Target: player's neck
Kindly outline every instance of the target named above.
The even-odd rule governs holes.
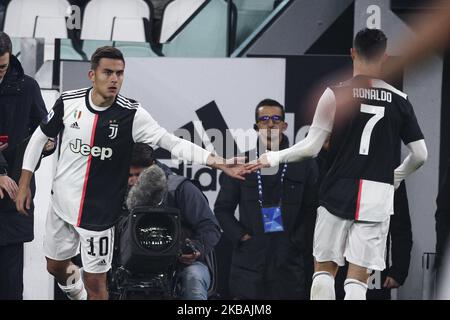
[[[375,64],[367,64],[355,63],[354,65],[353,72],[353,76],[361,75],[370,77],[375,78],[379,78],[381,73],[381,70],[379,65]]]
[[[107,98],[105,98],[95,90],[95,88],[94,87],[91,93],[91,98],[94,105],[96,106],[105,108],[110,106],[113,104],[115,97]]]

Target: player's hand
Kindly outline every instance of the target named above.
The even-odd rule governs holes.
[[[31,206],[31,197],[32,199],[31,191],[29,187],[19,188],[17,195],[15,199],[16,207],[17,211],[22,214],[28,215],[27,209],[28,210],[30,210]]]
[[[49,152],[53,150],[56,146],[55,141],[52,139],[48,139],[48,140],[45,145],[43,151],[44,152]]]
[[[400,284],[393,278],[388,276],[385,281],[383,285],[383,287],[388,289],[399,288],[400,286]]]
[[[228,165],[221,168],[220,168],[224,173],[233,178],[244,181],[246,175],[251,173],[252,171],[246,169],[244,164],[239,164],[241,165]]]
[[[0,142],[0,152],[5,150],[8,146],[8,143],[6,143]]]
[[[252,237],[248,234],[244,234],[240,239],[239,241],[242,243],[243,242],[245,242],[251,239]]]
[[[200,256],[202,254],[198,251],[194,251],[193,253],[187,254],[183,254],[179,257],[179,261],[184,264],[189,265],[193,264]]]
[[[17,194],[18,188],[18,187],[15,181],[8,176],[7,175],[4,175],[0,176],[0,199],[4,199],[4,191],[8,194],[10,198],[14,200]]]
[[[251,162],[245,165],[245,170],[252,172],[259,170],[263,168],[269,168],[270,166],[269,162],[268,161],[267,156],[264,152],[258,159]]]
[[[245,166],[246,157],[236,157],[228,159],[224,159],[220,157],[213,155],[209,156],[207,164],[212,167],[219,169],[225,172],[229,176],[241,180],[245,180],[245,175],[246,175],[252,172],[246,169]]]

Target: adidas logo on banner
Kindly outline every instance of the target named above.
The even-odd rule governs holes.
[[[79,127],[77,122],[75,122],[70,126],[71,128],[80,129],[80,127]]]

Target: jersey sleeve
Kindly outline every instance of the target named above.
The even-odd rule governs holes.
[[[311,127],[319,128],[326,131],[330,133],[333,128],[334,120],[336,109],[336,101],[334,93],[329,87],[324,92],[319,100],[315,113]]]
[[[56,137],[64,127],[63,121],[64,111],[64,103],[61,97],[55,103],[52,109],[42,121],[40,127],[43,133],[48,137]]]
[[[132,134],[134,142],[140,142],[150,144],[157,145],[159,141],[167,132],[164,128],[160,126],[144,108],[138,107],[134,118],[133,125]]]
[[[210,152],[184,139],[182,139],[172,134],[167,132],[167,130],[161,127],[150,115],[147,111],[142,108],[138,108],[135,117],[133,125],[133,138],[135,142],[140,142],[150,144],[157,145],[169,151],[174,157],[184,160],[191,161],[198,164],[206,165]]]
[[[400,136],[405,145],[409,144],[411,142],[424,139],[424,136],[421,130],[412,106],[408,99],[402,104],[403,118],[402,126],[400,129]]]

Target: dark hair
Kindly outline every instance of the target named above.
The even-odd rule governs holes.
[[[357,33],[354,40],[353,44],[354,48],[357,52],[363,59],[368,61],[376,59],[386,52],[387,39],[386,35],[382,31],[378,29],[372,29],[364,28]]]
[[[9,36],[4,32],[0,31],[0,56],[2,56],[6,53],[12,54],[12,44]]]
[[[136,167],[147,167],[151,166],[154,162],[153,153],[154,149],[147,144],[143,143],[135,143],[133,147],[130,165]]]
[[[267,106],[276,107],[280,108],[282,113],[282,118],[283,122],[285,118],[285,113],[284,108],[280,103],[275,100],[267,98],[258,103],[258,104],[255,109],[255,121],[258,122],[258,118],[259,108],[263,106]]]
[[[102,58],[108,58],[113,59],[122,60],[125,65],[125,61],[122,52],[116,48],[111,46],[104,46],[96,49],[91,58],[91,69],[94,70],[97,68]]]

